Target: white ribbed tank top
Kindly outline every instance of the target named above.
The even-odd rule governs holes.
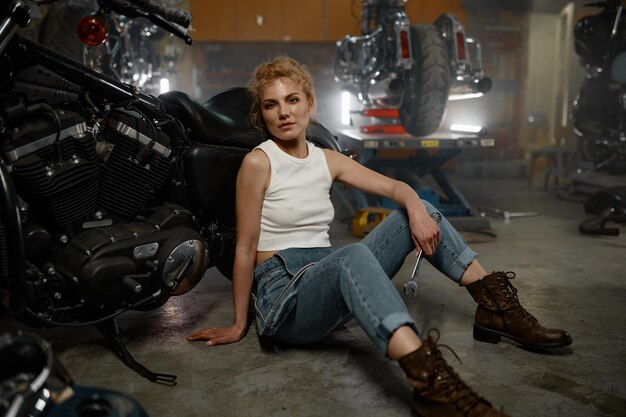
[[[334,219],[334,210],[330,198],[330,191],[332,180],[325,156],[321,149],[307,141],[308,155],[305,159],[296,158],[284,152],[271,140],[267,140],[254,149],[260,149],[268,156],[271,167],[271,176],[270,183],[266,191],[262,209],[258,251],[271,251],[291,248],[326,247],[330,246],[328,231],[330,222]]]

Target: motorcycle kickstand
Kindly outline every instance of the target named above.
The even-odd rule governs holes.
[[[152,382],[171,386],[176,385],[176,375],[152,372],[144,366],[136,361],[128,350],[121,338],[117,324],[116,319],[110,319],[96,325],[97,328],[103,336],[113,343],[116,353],[125,364],[139,374]]]

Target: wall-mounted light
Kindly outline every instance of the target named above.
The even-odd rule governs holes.
[[[450,125],[450,129],[452,132],[463,133],[468,133],[481,134],[486,133],[486,129],[484,127],[476,125],[460,124],[455,123]]]
[[[166,92],[170,91],[170,83],[168,78],[164,77],[160,79],[160,94],[166,93]]]

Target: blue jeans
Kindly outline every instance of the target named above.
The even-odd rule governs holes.
[[[418,332],[417,326],[408,313],[405,304],[390,279],[399,271],[407,255],[416,249],[411,237],[406,210],[400,209],[394,211],[359,243],[351,244],[337,250],[330,248],[294,248],[281,251],[255,268],[255,291],[253,296],[259,334],[269,336],[278,341],[294,344],[308,344],[323,338],[339,326],[354,318],[382,352],[386,354],[388,342],[393,332],[401,326],[408,325]],[[434,254],[426,258],[433,266],[458,284],[463,274],[476,255],[461,236],[443,217],[440,224],[441,238]],[[437,210],[425,201],[429,214]]]

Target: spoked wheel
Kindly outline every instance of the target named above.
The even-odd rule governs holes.
[[[432,133],[438,129],[441,124],[446,109],[451,80],[450,60],[448,48],[439,30],[434,25],[422,24],[411,27],[411,43],[415,64],[407,76],[406,90],[399,111],[401,121],[406,131],[415,136],[424,136]]]

